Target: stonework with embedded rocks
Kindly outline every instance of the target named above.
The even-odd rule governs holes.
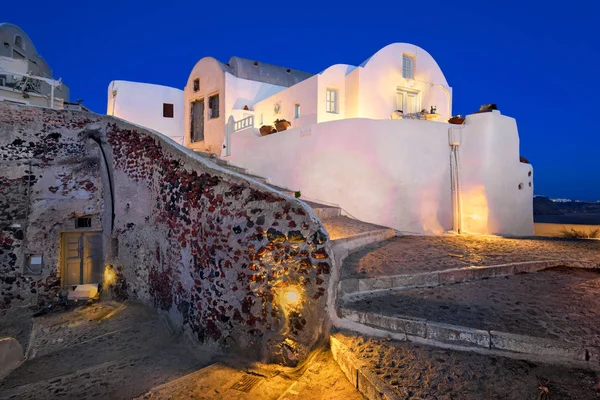
[[[95,220],[95,225],[101,226],[103,207],[103,192],[99,169],[98,149],[89,148],[85,139],[78,134],[85,125],[99,117],[88,114],[70,114],[69,118],[55,112],[45,112],[34,108],[0,105],[0,316],[36,310],[40,307],[52,304],[60,288],[58,265],[61,233],[71,228],[75,218],[85,215]],[[28,258],[31,254],[41,256],[42,263],[39,268],[31,269],[28,265]]]
[[[202,342],[214,342],[231,347],[262,350],[262,355],[270,361],[293,365],[304,357],[322,334],[325,318],[326,293],[333,261],[326,231],[311,209],[297,200],[221,168],[156,134],[112,118],[90,114],[0,105],[0,167],[16,179],[25,179],[14,171],[25,166],[12,164],[6,148],[16,139],[33,142],[33,152],[49,143],[48,135],[58,133],[59,154],[76,148],[72,160],[36,159],[38,181],[30,186],[48,199],[76,193],[76,200],[88,203],[74,211],[66,202],[29,202],[22,207],[13,206],[4,192],[0,193],[0,214],[19,215],[26,220],[20,232],[2,219],[2,242],[6,236],[11,242],[1,256],[0,281],[14,275],[23,279],[24,249],[14,247],[22,243],[31,244],[30,234],[35,233],[37,243],[46,249],[42,279],[60,276],[58,235],[62,223],[83,210],[102,212],[97,224],[104,231],[104,259],[117,278],[111,289],[117,296],[140,300],[165,311],[178,326],[190,332]],[[285,303],[285,293],[292,289],[298,302]],[[54,219],[49,223],[40,218],[50,211]],[[85,160],[96,160],[86,164],[85,172],[78,168]],[[23,239],[15,241],[15,234]]]

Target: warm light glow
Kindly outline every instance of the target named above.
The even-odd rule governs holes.
[[[116,278],[116,274],[114,272],[113,268],[111,266],[107,266],[105,267],[104,276],[104,285],[108,285],[113,284]]]
[[[490,233],[488,224],[489,214],[488,202],[485,187],[481,185],[462,191],[461,195],[462,209],[464,218],[462,222],[464,232],[479,234],[486,234]]]
[[[290,287],[283,290],[280,296],[280,300],[283,306],[293,306],[297,305],[300,301],[301,296],[299,292],[296,288]]]

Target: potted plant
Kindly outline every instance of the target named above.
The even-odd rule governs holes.
[[[274,123],[275,127],[278,132],[286,130],[287,128],[291,126],[291,123],[288,121],[284,119],[277,119]]]
[[[277,132],[276,131],[273,126],[269,125],[264,125],[260,127],[259,131],[261,135],[262,136],[266,136],[275,132]]]

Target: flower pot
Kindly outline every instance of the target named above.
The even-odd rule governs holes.
[[[271,126],[264,125],[260,127],[259,131],[261,135],[262,136],[266,136],[274,132],[274,128]]]
[[[448,123],[453,124],[464,124],[465,120],[465,118],[454,116],[448,120]]]
[[[280,121],[275,123],[275,127],[278,132],[286,130],[289,126],[291,126],[290,122],[283,120],[285,121]]]

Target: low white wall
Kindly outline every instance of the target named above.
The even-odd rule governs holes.
[[[184,126],[184,92],[179,89],[158,85],[125,81],[113,81],[109,84],[108,93],[107,115],[112,115],[136,124],[156,131],[172,139],[179,144],[183,144]],[[167,118],[163,116],[163,103],[173,104],[174,113],[173,118]],[[116,91],[116,96],[112,94]]]
[[[260,175],[267,176],[273,183],[302,191],[302,195],[309,198],[338,204],[357,218],[411,232],[441,233],[452,228],[449,161],[447,138],[447,125],[428,121],[406,120],[388,120],[346,119],[293,129],[260,138],[252,128],[232,134],[232,155],[228,158],[233,164],[243,166]]]
[[[353,216],[362,220],[391,227],[405,232],[438,234],[452,229],[452,202],[451,198],[449,128],[454,127],[460,130],[460,169],[463,210],[463,224],[468,232],[522,236],[533,234],[532,205],[533,187],[529,185],[531,165],[519,163],[518,135],[514,120],[496,113],[487,113],[468,117],[465,125],[461,127],[442,123],[418,120],[389,120],[347,119],[310,125],[262,137],[252,128],[232,134],[232,154],[227,159],[234,164],[247,168],[252,172],[269,178],[272,183],[301,191],[306,198],[338,204]]]

